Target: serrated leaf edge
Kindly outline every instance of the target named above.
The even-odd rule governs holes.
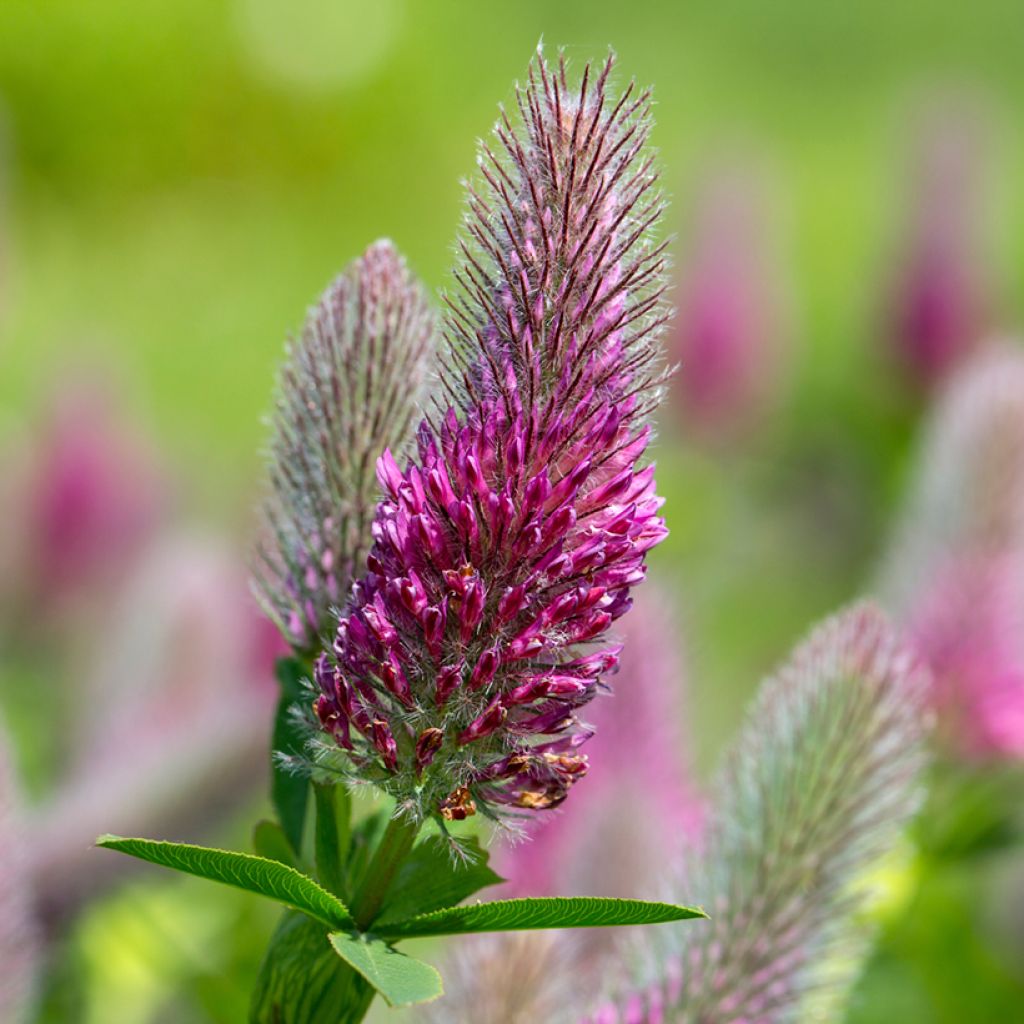
[[[328,934],[327,938],[330,945],[340,959],[347,964],[369,983],[378,993],[388,1006],[394,1008],[422,1005],[435,1001],[444,995],[443,979],[439,971],[432,965],[395,949],[381,937],[361,932],[354,930],[335,930]],[[393,952],[429,969],[437,978],[438,990],[436,994],[426,999],[421,999],[410,1002],[392,1002],[385,992],[376,986],[374,981],[357,968],[350,960],[341,953],[334,941],[338,936],[355,939],[359,941],[377,941],[391,948]]]
[[[588,927],[626,927],[636,925],[666,923],[683,920],[708,918],[707,913],[701,907],[692,907],[671,903],[610,897],[529,897],[461,904],[413,916],[378,929],[371,926],[371,932],[385,939],[413,938],[422,935],[442,935],[447,933],[439,931],[423,932],[412,930],[412,926],[427,924],[445,916],[481,908],[518,906],[525,910],[530,905],[539,908],[563,905],[569,910],[572,904],[583,902],[590,904],[598,903],[612,910],[615,906],[630,905],[639,910],[657,908],[671,913],[652,921],[641,917],[636,920],[615,920],[599,924],[544,924],[535,927],[542,929]],[[489,931],[532,930],[534,926],[526,925],[480,930]]]
[[[353,927],[354,921],[347,907],[339,898],[325,889],[313,878],[281,862],[253,854],[185,843],[104,834],[97,838],[95,845],[105,849],[111,849],[150,863],[235,888],[274,900],[307,915],[332,929],[338,930]],[[308,905],[285,900],[271,894],[226,880],[196,873],[146,857],[123,847],[125,843],[142,844],[146,847],[173,848],[180,851],[195,851],[222,855],[251,864],[263,865],[308,889],[313,889],[327,904],[337,911],[337,917],[333,919],[317,912]]]

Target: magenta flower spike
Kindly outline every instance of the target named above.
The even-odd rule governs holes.
[[[409,433],[425,388],[435,343],[436,321],[428,298],[390,241],[378,241],[334,281],[308,315],[301,337],[290,346],[280,376],[270,451],[270,494],[263,508],[264,538],[254,571],[256,592],[266,611],[292,646],[301,652],[313,651],[334,626],[332,610],[344,604],[352,582],[363,572],[378,493],[373,463],[387,446],[398,446]]]
[[[9,1024],[21,1024],[25,1021],[34,995],[38,962],[38,938],[33,918],[29,843],[23,827],[18,787],[5,735],[0,729],[0,1019]]]
[[[971,758],[1018,758],[1024,755],[1024,353],[1007,344],[979,354],[951,377],[925,430],[910,495],[892,539],[876,589],[907,630],[934,674],[933,702],[939,715],[940,736],[953,753]]]
[[[701,894],[711,920],[699,929],[665,930],[638,949],[633,981],[601,1009],[584,1018],[587,1024],[734,1024],[747,1021],[761,1024],[838,1019],[837,1006],[863,958],[870,930],[858,913],[870,891],[863,881],[891,848],[920,801],[919,775],[925,761],[927,673],[880,613],[866,604],[846,610],[815,629],[776,676],[764,684],[709,801],[714,809],[703,844],[687,860],[673,888]]]
[[[561,811],[524,841],[493,854],[498,872],[511,883],[503,892],[510,896],[529,896],[585,894],[622,897],[636,897],[648,879],[659,875],[665,862],[699,840],[706,811],[693,777],[690,757],[691,743],[684,730],[686,675],[669,597],[650,584],[640,594],[633,614],[623,620],[623,650],[613,695],[599,695],[587,710],[595,734],[587,746],[590,765],[587,784]],[[619,812],[628,814],[630,827],[624,830]]]
[[[347,754],[359,777],[391,792],[412,817],[464,818],[479,809],[494,817],[558,806],[587,767],[579,748],[590,732],[577,716],[618,662],[618,647],[607,640],[608,628],[629,608],[631,591],[645,576],[645,555],[666,533],[645,452],[651,437],[647,417],[662,396],[664,375],[657,336],[665,320],[663,247],[651,238],[663,208],[647,146],[649,95],[630,85],[618,96],[610,92],[611,57],[599,70],[586,66],[579,86],[570,86],[564,59],[553,67],[539,54],[517,96],[517,117],[503,113],[494,132],[497,152],[482,147],[480,188],[471,187],[455,293],[449,296],[440,400],[419,431],[416,455],[403,469],[388,451],[377,463],[384,498],[377,510],[367,574],[354,588],[331,651],[317,665],[319,722]]]

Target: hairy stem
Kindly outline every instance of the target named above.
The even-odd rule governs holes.
[[[321,884],[330,891],[346,901],[345,882],[345,862],[349,846],[351,805],[349,796],[344,787],[327,784],[313,783],[316,811],[315,844],[315,859],[317,874]]]
[[[402,817],[391,818],[356,893],[351,909],[357,925],[362,930],[370,925],[379,912],[389,888],[399,867],[412,848],[420,828],[419,824]]]

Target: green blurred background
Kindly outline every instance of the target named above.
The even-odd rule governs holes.
[[[330,277],[375,237],[392,236],[429,285],[445,285],[462,202],[460,180],[474,168],[474,144],[488,129],[539,40],[581,62],[616,48],[621,75],[654,84],[665,185],[677,201],[669,228],[684,235],[688,188],[709,155],[738,144],[765,157],[787,232],[786,271],[795,299],[793,330],[796,429],[840,439],[846,427],[868,429],[855,445],[888,444],[872,421],[888,388],[876,360],[875,320],[903,195],[905,116],[923,94],[950,86],[978,92],[997,117],[997,155],[989,182],[995,226],[993,255],[1009,297],[1024,294],[1024,205],[1014,185],[1021,179],[1024,9],[1015,2],[916,5],[726,2],[703,4],[373,2],[359,5],[329,0],[150,3],[5,0],[0,9],[0,114],[8,160],[8,232],[0,342],[0,403],[19,412],[33,408],[54,377],[97,361],[114,368],[135,412],[171,454],[190,484],[188,511],[202,521],[239,522],[251,497],[272,376],[283,338]],[[691,556],[702,564],[680,566],[684,574],[725,579],[771,619],[772,642],[752,662],[781,651],[812,610],[842,596],[854,577],[822,572],[824,592],[799,588],[798,608],[759,601],[767,575],[791,571],[749,533],[772,528],[757,518],[735,536],[719,530],[731,501],[716,465],[700,462],[688,483],[662,472],[674,542],[655,561]],[[763,444],[756,453],[787,501],[786,446]],[[869,520],[858,548],[838,553],[854,565],[878,539]],[[695,639],[725,658],[713,623]],[[670,471],[678,453],[660,453]]]
[[[522,0],[515,4],[406,0],[184,0],[133,5],[117,0],[1,0],[0,5],[0,138],[3,214],[0,290],[0,437],[28,432],[56,382],[95,372],[112,376],[140,431],[153,437],[181,481],[180,514],[188,521],[244,536],[260,470],[261,424],[283,340],[331,276],[376,237],[391,236],[430,286],[445,286],[462,208],[460,181],[474,169],[475,149],[540,40],[579,63],[616,49],[620,75],[655,85],[656,132],[682,266],[694,183],[720,152],[747,152],[768,170],[791,309],[786,403],[756,437],[728,451],[691,444],[676,422],[663,424],[657,458],[672,539],[654,555],[652,577],[676,593],[691,670],[690,701],[698,762],[705,773],[738,720],[747,694],[811,621],[857,593],[879,555],[902,485],[921,404],[894,381],[877,328],[907,197],[907,125],[922,97],[967,94],[985,110],[993,130],[984,204],[991,231],[987,257],[999,294],[997,326],[1013,327],[1024,295],[1024,60],[1024,7],[1018,2],[904,4],[742,0],[696,3]],[[132,892],[94,909],[77,934],[79,976],[64,1004],[55,980],[48,1019],[109,1022],[234,1020],[242,999],[228,973],[241,915],[269,920],[226,895],[220,912],[176,899],[188,884],[145,897],[166,931],[189,935],[189,965],[218,948],[217,969],[198,970],[197,996],[156,1017],[151,996],[110,1013],[110,994],[81,997],[94,984],[174,988],[189,966],[163,981],[147,956],[130,926]]]

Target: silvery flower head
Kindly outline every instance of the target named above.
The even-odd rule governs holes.
[[[642,461],[651,436],[646,417],[660,398],[664,376],[657,336],[665,320],[662,248],[651,237],[663,209],[647,144],[649,96],[630,85],[618,94],[611,89],[612,59],[571,85],[564,60],[553,67],[539,54],[516,98],[517,114],[501,114],[491,147],[481,148],[479,186],[472,189],[445,329],[441,400],[419,430],[416,455],[404,467],[387,451],[377,466],[385,496],[376,513],[368,574],[355,585],[331,651],[318,665],[320,723],[348,755],[358,777],[390,791],[410,813],[458,820],[480,809],[492,815],[556,807],[587,768],[578,748],[589,732],[577,716],[616,663],[619,650],[606,639],[610,625],[630,607],[630,591],[645,577],[645,553],[665,536],[651,468]]]
[[[714,811],[705,840],[689,859],[675,886],[704,903],[711,919],[697,928],[665,929],[660,936],[645,936],[633,981],[620,996],[586,1019],[591,1024],[652,1024],[671,1021],[689,1024],[777,1024],[836,1019],[836,1006],[861,961],[867,935],[858,915],[867,895],[864,879],[892,847],[919,801],[918,779],[924,760],[926,673],[878,610],[862,604],[842,613],[817,628],[761,691],[709,801]]]
[[[379,490],[373,466],[384,448],[401,445],[410,429],[426,383],[434,347],[435,319],[427,296],[391,243],[379,240],[337,278],[310,311],[300,337],[289,348],[280,376],[269,458],[270,495],[263,508],[264,534],[255,571],[257,595],[291,645],[301,651],[312,651],[335,624],[331,611],[344,603],[353,580],[363,572]]]

